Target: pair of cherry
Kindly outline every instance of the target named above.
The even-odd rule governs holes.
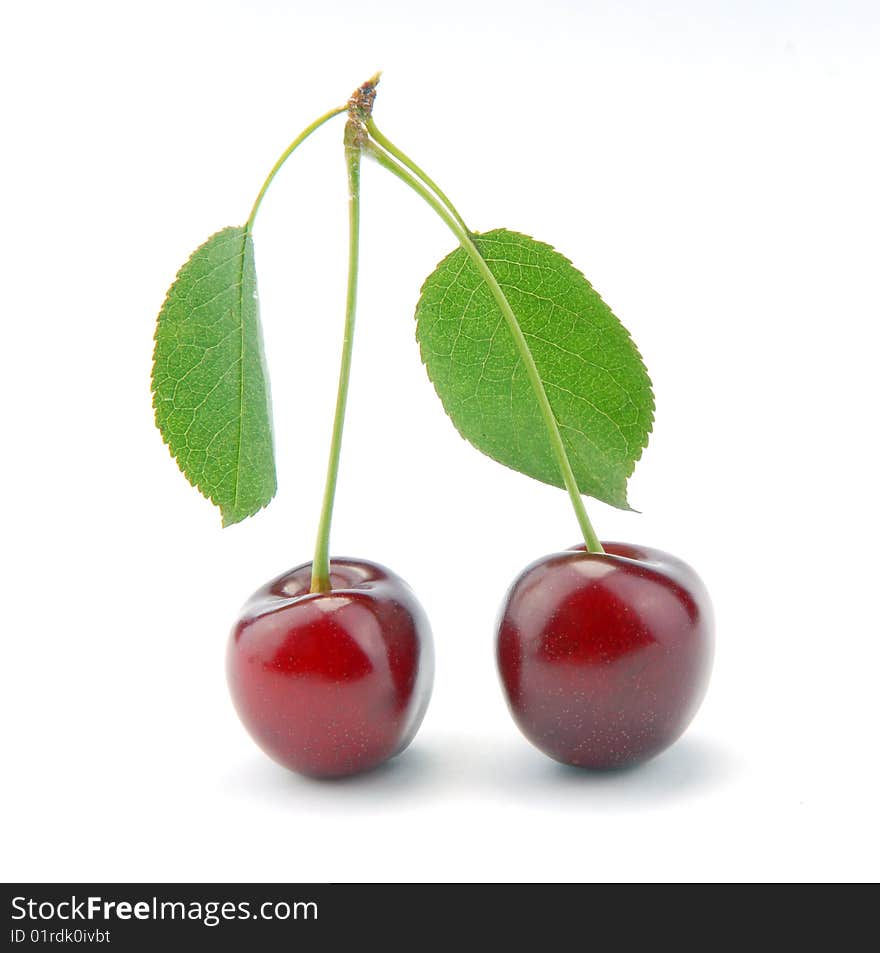
[[[561,762],[586,768],[618,768],[650,758],[672,744],[688,726],[704,695],[712,657],[714,625],[706,588],[689,565],[658,550],[618,543],[604,543],[604,553],[588,553],[583,546],[545,556],[527,567],[507,593],[497,629],[496,656],[503,687],[512,715],[525,736],[543,752]],[[332,560],[329,591],[311,592],[311,563],[295,568],[262,587],[248,602],[230,637],[227,661],[230,688],[240,718],[259,745],[275,760],[297,772],[318,777],[344,776],[369,770],[404,750],[414,737],[426,711],[433,683],[433,645],[427,617],[408,585],[389,570],[364,560]]]

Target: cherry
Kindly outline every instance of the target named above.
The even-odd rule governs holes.
[[[713,620],[708,593],[693,569],[679,559],[654,549],[619,543],[602,543],[606,553],[588,553],[583,546],[545,556],[527,567],[509,590],[502,611],[497,634],[497,662],[509,707],[521,731],[539,750],[561,762],[585,768],[621,767],[651,758],[676,741],[688,726],[705,694],[713,653]]]
[[[310,593],[311,563],[292,569],[262,587],[250,598],[231,634],[227,657],[227,673],[234,704],[245,727],[267,754],[291,770],[317,777],[343,776],[369,770],[404,750],[417,732],[428,704],[433,680],[433,645],[427,617],[405,581],[378,564],[354,559],[333,559],[330,564],[330,592]]]

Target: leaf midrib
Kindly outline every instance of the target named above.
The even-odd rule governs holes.
[[[238,433],[236,455],[236,472],[235,487],[233,499],[233,508],[236,514],[239,506],[241,479],[241,469],[243,434],[244,400],[244,380],[245,374],[244,363],[245,341],[244,298],[244,274],[247,246],[247,242],[250,235],[250,225],[245,225],[242,238],[240,258],[238,290],[238,316],[240,324],[239,392]]]

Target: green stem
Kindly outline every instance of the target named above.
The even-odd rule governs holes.
[[[505,319],[536,397],[561,474],[589,552],[600,553],[604,551],[588,517],[557,422],[533,356],[518,320],[503,291],[461,220],[438,200],[439,190],[436,197],[426,186],[432,186],[426,176],[420,181],[399,165],[386,151],[372,143],[365,145],[364,151],[421,196],[452,231],[486,283]]]
[[[360,168],[361,148],[356,127],[349,121],[346,131],[346,146],[345,151],[348,174],[349,194],[349,262],[344,333],[336,404],[326,481],[313,562],[310,592],[315,593],[329,592],[331,588],[330,579],[329,539],[337,481],[346,406],[348,394],[353,348],[359,257],[360,181]]]
[[[314,121],[301,132],[285,150],[274,165],[262,186],[255,200],[245,226],[248,231],[252,229],[258,210],[268,189],[278,172],[292,153],[303,142],[315,131],[326,122],[340,113],[346,112],[348,106],[342,106],[329,111]]]
[[[451,201],[433,180],[412,160],[381,133],[373,119],[369,118],[366,123],[366,128],[373,140],[394,157],[428,187],[443,203],[461,228],[468,234],[471,234],[463,219]]]

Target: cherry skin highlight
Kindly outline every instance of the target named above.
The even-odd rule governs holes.
[[[569,765],[601,769],[627,766],[653,757],[678,739],[690,723],[705,694],[713,655],[713,616],[708,594],[697,574],[684,562],[659,550],[619,543],[603,543],[605,554],[586,553],[583,546],[543,557],[526,568],[507,593],[497,629],[497,661],[504,690],[513,718],[527,739],[548,756]]]
[[[433,644],[426,615],[405,581],[375,563],[351,559],[334,559],[330,565],[330,592],[310,594],[311,564],[302,565],[270,581],[250,598],[232,631],[227,651],[227,674],[232,697],[241,720],[259,746],[272,758],[296,772],[317,777],[337,777],[369,770],[404,750],[415,736],[427,708],[433,681]]]

